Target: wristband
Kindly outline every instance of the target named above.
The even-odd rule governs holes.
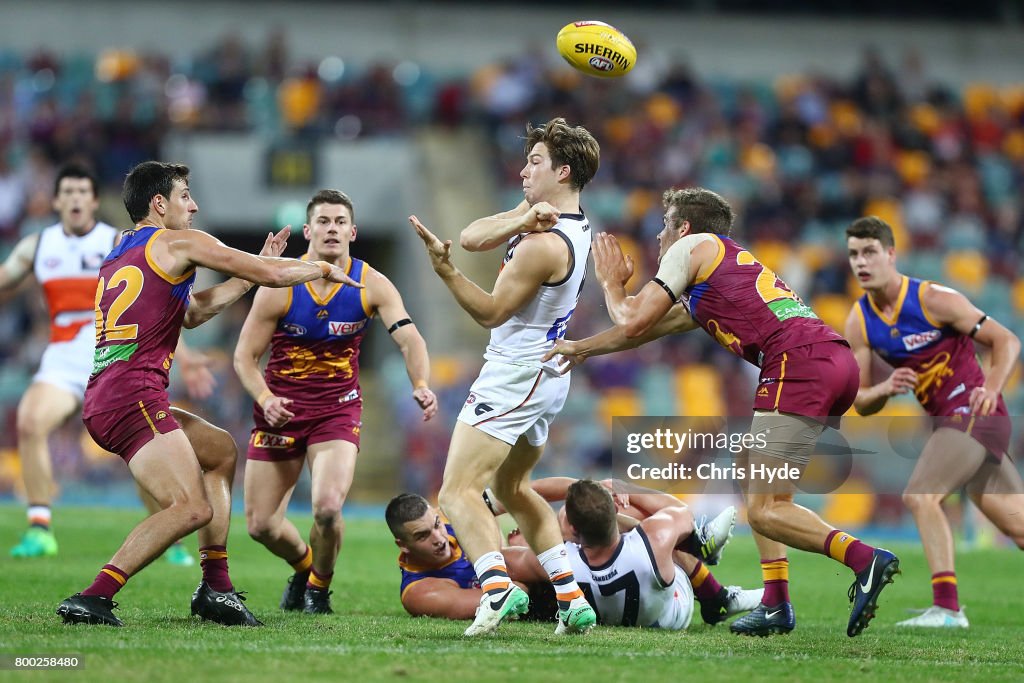
[[[332,270],[332,266],[328,262],[320,260],[322,261],[315,261],[314,263],[320,268],[321,272],[321,278],[327,278],[330,274]]]
[[[483,499],[488,508],[494,516],[498,516],[498,513],[495,508],[492,499],[494,495],[492,490],[488,486],[482,493]]]
[[[427,382],[422,380],[415,382],[414,385],[414,390],[422,389],[426,389],[429,388]]]
[[[263,406],[263,402],[269,398],[274,396],[273,392],[266,388],[258,397],[256,403],[262,410]]]

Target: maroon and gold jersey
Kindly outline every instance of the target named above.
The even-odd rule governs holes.
[[[857,310],[859,314],[864,341],[893,367],[908,367],[918,375],[915,394],[922,407],[932,416],[951,416],[955,409],[966,404],[972,389],[984,385],[985,378],[977,360],[972,340],[949,326],[936,323],[925,307],[922,296],[929,282],[903,276],[900,291],[891,317],[884,315],[865,293],[858,301]]]
[[[360,345],[372,313],[366,301],[365,290],[337,284],[322,298],[317,294],[310,282],[290,288],[287,312],[280,320],[271,341],[271,353],[265,373],[265,379],[271,392],[294,401],[288,408],[297,415],[308,416],[331,412],[338,404],[360,399],[358,378]],[[352,279],[362,282],[367,266],[361,260],[351,259],[348,274]]]
[[[195,277],[195,267],[178,277],[171,277],[153,261],[150,251],[154,238],[164,230],[151,225],[124,232],[121,242],[109,254],[100,269],[95,301],[96,329],[96,346],[92,373],[85,392],[83,415],[87,417],[166,395],[170,369]]]
[[[819,319],[815,313],[770,269],[758,262],[752,254],[728,237],[714,235],[718,245],[718,254],[708,274],[697,279],[680,298],[694,320],[723,346],[749,362],[760,367],[765,359],[776,356],[792,348],[815,343],[836,341],[846,344],[844,338]]]

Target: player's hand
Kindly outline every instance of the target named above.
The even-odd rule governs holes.
[[[195,400],[205,400],[211,396],[217,384],[215,377],[209,368],[210,361],[209,357],[200,352],[190,349],[186,359],[182,357],[180,365],[181,376],[189,397]]]
[[[419,406],[423,412],[423,421],[428,421],[438,412],[438,403],[435,395],[428,387],[421,387],[413,390],[413,396]]]
[[[971,392],[969,399],[969,406],[972,415],[983,416],[990,416],[998,405],[999,393],[982,387],[975,387]]]
[[[600,482],[612,495],[613,501],[618,509],[623,510],[629,507],[630,503],[628,493],[622,492],[617,492],[615,488],[616,483],[614,479],[605,479]]]
[[[532,206],[523,217],[523,226],[527,232],[544,232],[552,229],[557,223],[560,216],[560,211],[546,202],[538,202]]]
[[[339,283],[354,287],[358,289],[364,288],[363,284],[354,280],[348,276],[344,269],[331,263],[331,271],[324,279],[332,282]]]
[[[917,374],[912,370],[908,368],[896,368],[885,382],[887,396],[893,396],[899,394],[904,394],[915,389],[917,382]]]
[[[528,546],[528,545],[520,529],[517,527],[508,533],[506,540],[508,546]]]
[[[624,255],[616,238],[608,233],[602,233],[595,236],[592,252],[594,257],[595,271],[597,278],[603,289],[610,287],[624,287],[634,273],[634,266],[632,258]]]
[[[454,269],[451,259],[452,240],[447,240],[443,242],[421,223],[416,216],[412,214],[409,218],[410,223],[423,242],[434,270],[439,274],[448,269]]]
[[[275,234],[271,232],[268,234],[262,249],[259,254],[260,256],[279,257],[283,254],[287,246],[287,242],[291,232],[291,226],[287,225],[282,230]]]
[[[264,413],[265,418],[271,427],[282,427],[287,423],[296,415],[287,408],[292,404],[292,400],[287,398],[272,395],[263,400],[261,407]]]
[[[580,342],[561,339],[556,341],[555,345],[542,357],[542,362],[546,362],[557,356],[562,356],[559,361],[560,369],[560,374],[564,375],[577,366],[583,363],[590,354],[583,349]]]

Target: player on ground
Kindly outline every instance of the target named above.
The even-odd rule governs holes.
[[[192,614],[228,625],[260,625],[244,605],[229,578],[226,547],[236,451],[231,435],[183,411],[171,411],[166,392],[169,372],[181,327],[197,327],[242,296],[254,283],[282,287],[322,278],[360,287],[335,265],[252,255],[229,248],[205,232],[189,229],[198,207],[189,192],[187,166],[150,161],[135,166],[124,181],[124,202],[135,225],[103,262],[95,295],[96,345],[93,370],[84,396],[83,421],[98,445],[123,457],[136,481],[164,508],[139,524],[88,588],[64,600],[56,611],[66,622],[124,625],[112,612],[114,595],[129,579],[178,539],[198,529],[203,579],[192,598]],[[198,265],[236,277],[201,292],[191,292]],[[281,254],[286,244],[288,228],[268,237],[261,254]]]
[[[350,488],[359,448],[362,402],[359,384],[359,351],[369,320],[377,314],[404,356],[413,396],[427,421],[437,412],[437,400],[429,388],[429,359],[425,343],[409,316],[398,291],[386,277],[349,253],[357,231],[350,197],[337,190],[321,190],[309,201],[303,233],[309,243],[305,259],[332,263],[366,286],[362,290],[326,282],[309,282],[286,289],[260,288],[240,334],[233,363],[243,384],[256,401],[253,412],[255,427],[250,438],[244,483],[246,518],[250,535],[295,569],[282,598],[281,609],[331,614],[329,589],[343,536],[342,506]],[[306,461],[311,469],[313,524],[308,545],[284,512]],[[268,347],[272,350],[265,374],[258,365]]]
[[[565,332],[582,288],[591,241],[590,227],[580,207],[580,192],[599,169],[599,144],[584,127],[571,127],[558,117],[540,128],[527,127],[526,164],[521,172],[525,200],[514,209],[472,222],[461,234],[461,246],[470,251],[484,251],[507,245],[503,265],[490,294],[472,282],[451,263],[451,242],[442,242],[414,216],[409,219],[424,243],[434,269],[462,307],[479,324],[492,330],[484,365],[459,416],[450,445],[439,499],[479,577],[484,591],[474,623],[464,633],[471,636],[494,631],[507,615],[527,612],[529,596],[511,582],[481,494],[489,484],[515,518],[555,587],[559,608],[558,634],[587,632],[596,622],[596,616],[576,584],[552,509],[529,487],[530,473],[542,455],[549,425],[564,404],[570,381],[554,363],[542,363],[541,356]]]
[[[50,318],[50,341],[42,356],[40,366],[18,406],[17,421],[19,455],[28,505],[28,528],[9,555],[16,558],[55,556],[59,546],[52,528],[52,499],[56,490],[48,444],[48,437],[79,410],[91,370],[95,341],[93,305],[99,268],[118,238],[119,230],[95,218],[99,205],[97,179],[87,167],[72,163],[64,166],[57,172],[53,205],[60,218],[58,223],[20,240],[0,269],[0,288],[14,287],[33,274],[43,290]],[[201,362],[192,362],[183,374],[190,394],[201,395],[212,377]],[[190,564],[195,562],[179,542],[166,553],[172,564]],[[142,497],[150,512],[155,512],[152,501],[143,493]]]
[[[726,348],[761,369],[751,431],[766,443],[765,448],[753,448],[737,463],[745,469],[754,464],[772,469],[785,462],[802,469],[827,422],[844,414],[857,396],[857,364],[846,341],[821,321],[773,272],[730,238],[733,210],[721,196],[702,188],[666,191],[664,229],[658,236],[660,246],[658,275],[635,296],[626,296],[625,285],[633,273],[632,261],[625,258],[614,236],[601,234],[595,244],[595,265],[615,327],[580,342],[559,342],[545,357],[563,354],[570,368],[587,357],[633,347],[673,332],[680,333],[701,327]],[[744,482],[749,519],[761,557],[765,588],[762,605],[730,626],[733,633],[762,636],[792,631],[796,620],[789,597],[786,546],[829,556],[850,568],[856,577],[849,591],[852,608],[846,633],[856,637],[874,616],[879,593],[898,571],[899,560],[890,552],[868,546],[851,535],[828,526],[817,514],[793,502],[794,481]]]
[[[400,551],[399,564],[402,571],[401,598],[403,605],[411,615],[463,619],[472,619],[482,592],[472,566],[465,557],[450,526],[423,497],[413,494],[401,494],[390,501],[385,516]],[[685,551],[676,549],[673,560],[694,583],[704,622],[718,624],[730,615],[752,609],[760,602],[761,590],[745,591],[735,585],[724,589],[697,558]],[[684,504],[668,494],[646,492],[627,496],[616,496],[614,510],[621,510],[617,518],[620,530],[626,532],[661,509],[676,508],[680,519],[688,518],[690,531],[694,531],[692,517]],[[520,545],[521,538],[517,531],[509,536],[509,544],[502,549],[511,578],[525,590],[531,590],[531,614],[541,617],[536,610],[541,584],[548,586],[547,578],[529,548]],[[709,560],[715,563],[730,535],[735,519],[735,508],[729,508],[705,527],[704,532],[714,539],[720,552]],[[576,480],[562,476],[534,481],[531,487],[549,502],[566,500],[569,489]],[[580,542],[576,531],[566,523],[564,508],[559,516],[564,540]],[[590,574],[578,553],[569,553],[577,577]],[[499,503],[484,497],[496,515],[505,512]],[[681,547],[689,547],[694,537],[687,533]],[[621,626],[622,619],[602,622]]]
[[[855,220],[846,230],[850,265],[866,293],[853,305],[844,330],[860,366],[860,386],[854,406],[859,414],[870,415],[880,410],[891,396],[912,391],[924,409],[935,421],[935,430],[926,443],[902,498],[915,518],[932,576],[933,605],[922,614],[897,625],[914,627],[969,627],[958,601],[953,538],[941,502],[963,486],[981,512],[1023,549],[1024,543],[1024,483],[1007,455],[1011,425],[1001,393],[1021,351],[1020,341],[1011,331],[976,308],[965,296],[949,288],[903,275],[896,268],[894,236],[889,225],[875,216]],[[872,384],[872,351],[896,368],[883,382]],[[977,361],[972,340],[989,351],[991,360],[984,371]]]

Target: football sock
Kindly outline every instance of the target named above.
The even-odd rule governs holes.
[[[779,558],[777,559],[761,560],[762,573],[764,584],[764,591],[762,602],[765,606],[773,606],[790,601],[788,590],[788,558]]]
[[[102,569],[89,587],[82,591],[82,595],[97,596],[101,596],[110,599],[124,586],[128,579],[128,575],[120,569],[113,565],[107,564]]]
[[[539,554],[538,559],[547,573],[554,587],[559,610],[567,610],[574,599],[583,598],[583,594],[575,580],[564,544],[559,544]]]
[[[27,509],[27,516],[29,527],[37,527],[45,530],[49,530],[51,525],[52,517],[50,505],[30,504]]]
[[[939,572],[932,575],[931,581],[933,594],[933,605],[941,607],[953,611],[959,611],[957,580],[955,572]]]
[[[226,546],[216,545],[218,546],[207,546],[200,548],[200,563],[204,579],[213,590],[219,592],[230,592],[234,590],[229,576]]]
[[[326,590],[329,586],[335,572],[325,573],[319,573],[316,569],[312,569],[311,571],[306,585],[307,589]]]
[[[870,565],[874,551],[873,547],[863,543],[848,533],[838,530],[833,530],[828,535],[824,544],[824,553],[839,562],[844,564],[856,573],[861,572]]]
[[[296,574],[305,574],[307,578],[312,566],[312,551],[310,546],[306,544],[306,548],[301,557],[294,561],[288,562]]]
[[[504,558],[500,552],[494,551],[481,556],[474,564],[474,568],[484,593],[488,595],[496,595],[509,588],[510,582]]]
[[[723,588],[710,571],[702,562],[698,561],[696,566],[693,571],[689,574],[689,578],[694,591],[694,596],[698,601],[702,601],[710,599],[716,599],[719,593]]]

